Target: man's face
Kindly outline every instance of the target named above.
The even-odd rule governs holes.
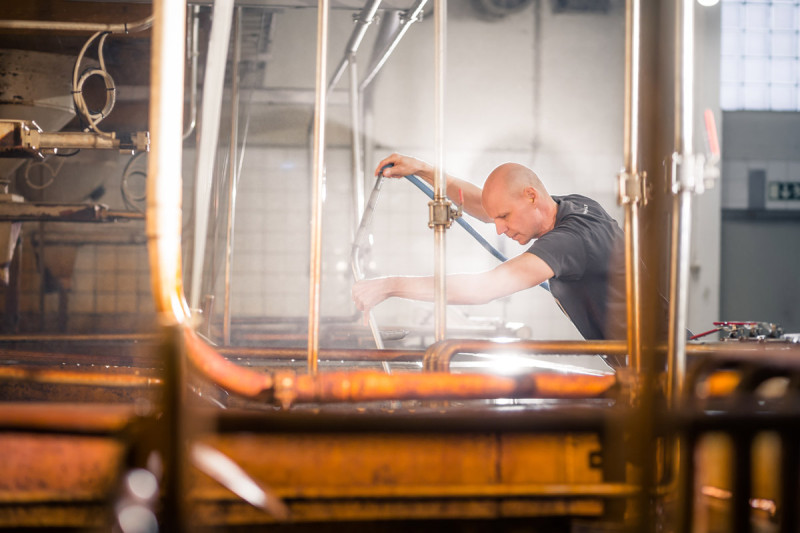
[[[523,245],[539,236],[540,226],[534,204],[537,198],[531,187],[523,191],[510,191],[503,187],[497,186],[491,186],[484,189],[482,197],[482,202],[485,210],[493,220],[498,235],[503,234]]]

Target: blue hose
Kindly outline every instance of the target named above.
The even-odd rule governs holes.
[[[462,217],[459,217],[454,220],[461,226],[483,247],[495,257],[502,262],[509,260],[500,251],[495,248]],[[420,178],[415,175],[408,175],[404,177],[407,179],[427,195],[430,199],[434,200],[434,195],[433,190],[428,187]]]
[[[484,248],[488,251],[496,258],[502,262],[506,262],[508,258],[495,248],[462,217],[459,217],[454,220],[463,228]],[[425,194],[432,200],[434,199],[434,194],[432,189],[421,179],[414,174],[403,176]],[[539,286],[550,292],[549,283],[545,280]],[[390,163],[381,168],[380,175],[382,176],[385,169],[394,165]]]

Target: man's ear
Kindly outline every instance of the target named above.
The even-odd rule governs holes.
[[[534,187],[530,186],[529,186],[524,189],[524,193],[526,198],[530,199],[531,202],[535,202],[536,198],[538,197],[538,193]]]

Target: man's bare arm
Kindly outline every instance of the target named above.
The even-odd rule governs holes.
[[[539,257],[530,253],[524,253],[490,270],[481,273],[453,274],[447,276],[447,299],[449,304],[482,304],[540,284],[554,275],[552,269]],[[422,301],[432,301],[434,293],[432,276],[424,277],[389,277],[357,282],[352,288],[352,295],[358,309],[367,311],[387,298],[396,297]]]
[[[383,177],[399,178],[411,174],[415,175],[432,185],[434,181],[434,166],[413,157],[395,153],[382,160],[378,165],[375,172],[376,177],[383,170]],[[463,210],[472,216],[484,222],[493,222],[484,209],[481,202],[482,189],[471,183],[453,176],[446,174],[446,194],[453,202],[460,203],[463,196]],[[394,166],[383,169],[390,164]]]

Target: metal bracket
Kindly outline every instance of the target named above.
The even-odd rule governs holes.
[[[621,205],[635,204],[646,205],[648,200],[647,189],[647,176],[646,172],[638,173],[630,173],[623,171],[618,174],[618,203]]]
[[[44,132],[34,121],[14,120],[0,120],[0,157],[18,157],[33,158],[41,160],[48,154],[54,154],[63,149],[112,149],[124,152],[148,151],[150,141],[148,131],[116,134],[100,134],[93,132]]]
[[[449,229],[455,219],[462,215],[462,206],[454,208],[452,202],[446,198],[439,200],[433,200],[428,203],[429,209],[429,228],[433,229],[438,226],[444,226]]]
[[[704,154],[681,154],[674,152],[671,157],[672,167],[672,174],[671,189],[674,194],[687,191],[696,194],[700,194],[713,187],[715,182],[720,177],[719,164],[719,156],[713,155],[707,158]]]

